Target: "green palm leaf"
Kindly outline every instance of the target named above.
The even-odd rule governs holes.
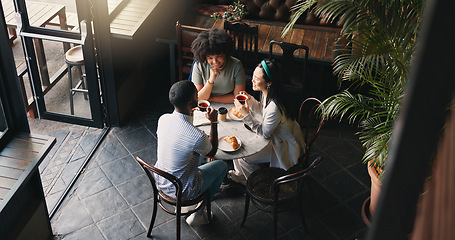
[[[332,96],[323,101],[326,116],[332,118],[347,119],[349,123],[358,125],[361,129],[358,134],[360,140],[365,148],[364,161],[374,160],[373,164],[377,167],[382,168],[386,162],[394,122],[400,108],[400,103],[403,98],[409,67],[412,62],[415,50],[416,37],[419,29],[425,0],[307,0],[297,2],[293,9],[293,13],[289,22],[282,33],[283,37],[292,29],[299,17],[311,11],[319,17],[323,17],[330,22],[338,21],[342,23],[341,37],[349,42],[344,45],[336,45],[340,53],[334,60],[333,71],[338,77],[340,83],[347,81],[351,82],[350,88]],[[351,93],[361,87],[365,87],[369,90],[367,94]]]

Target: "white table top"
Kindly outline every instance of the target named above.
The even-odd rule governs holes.
[[[214,159],[226,160],[230,160],[250,156],[262,150],[270,141],[270,140],[256,134],[256,133],[249,130],[245,127],[243,122],[238,120],[233,120],[227,116],[227,120],[223,122],[224,121],[219,121],[218,128],[218,137],[220,138],[226,136],[235,136],[241,141],[242,145],[238,150],[231,152],[226,152],[222,150],[218,149]],[[211,106],[218,110],[218,108],[222,107],[226,107],[228,109],[232,108],[235,105],[233,104],[211,103]],[[204,131],[208,134],[210,133],[210,125],[203,125],[197,127]]]

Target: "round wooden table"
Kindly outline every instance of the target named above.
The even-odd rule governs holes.
[[[228,114],[226,121],[219,121],[218,128],[218,137],[221,138],[225,136],[236,136],[241,142],[241,146],[238,150],[230,152],[219,149],[213,159],[230,160],[250,156],[260,151],[265,147],[266,147],[270,140],[258,135],[254,132],[246,128],[241,120],[235,120],[231,119]],[[233,104],[211,103],[212,107],[218,110],[221,106],[229,109],[235,106]],[[208,134],[210,133],[210,125],[199,125],[200,122],[194,122],[195,126],[202,130]],[[194,116],[195,120],[201,116],[201,112],[197,113],[195,111]]]

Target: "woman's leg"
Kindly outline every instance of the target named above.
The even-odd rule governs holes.
[[[198,167],[198,168],[202,175],[203,181],[203,182],[199,191],[200,194],[208,189],[210,189],[210,199],[213,200],[213,198],[214,194],[218,191],[220,186],[226,175],[227,171],[227,165],[224,161],[220,160],[214,160],[216,161],[209,162]]]
[[[257,153],[249,157],[238,159],[233,160],[235,172],[236,175],[242,175],[247,179],[251,173],[258,169],[259,169],[259,164],[262,163],[269,163],[271,160],[273,152],[273,148],[271,143],[269,143],[264,149]]]

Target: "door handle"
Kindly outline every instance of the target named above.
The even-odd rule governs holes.
[[[34,38],[53,41],[61,42],[70,43],[81,45],[84,45],[87,35],[87,25],[86,20],[82,20],[80,23],[81,36],[80,39],[66,38],[68,37],[51,36],[47,35],[38,33],[33,33],[25,31],[24,31],[22,22],[22,18],[20,13],[16,12],[15,16],[17,23],[17,28],[20,36]]]

